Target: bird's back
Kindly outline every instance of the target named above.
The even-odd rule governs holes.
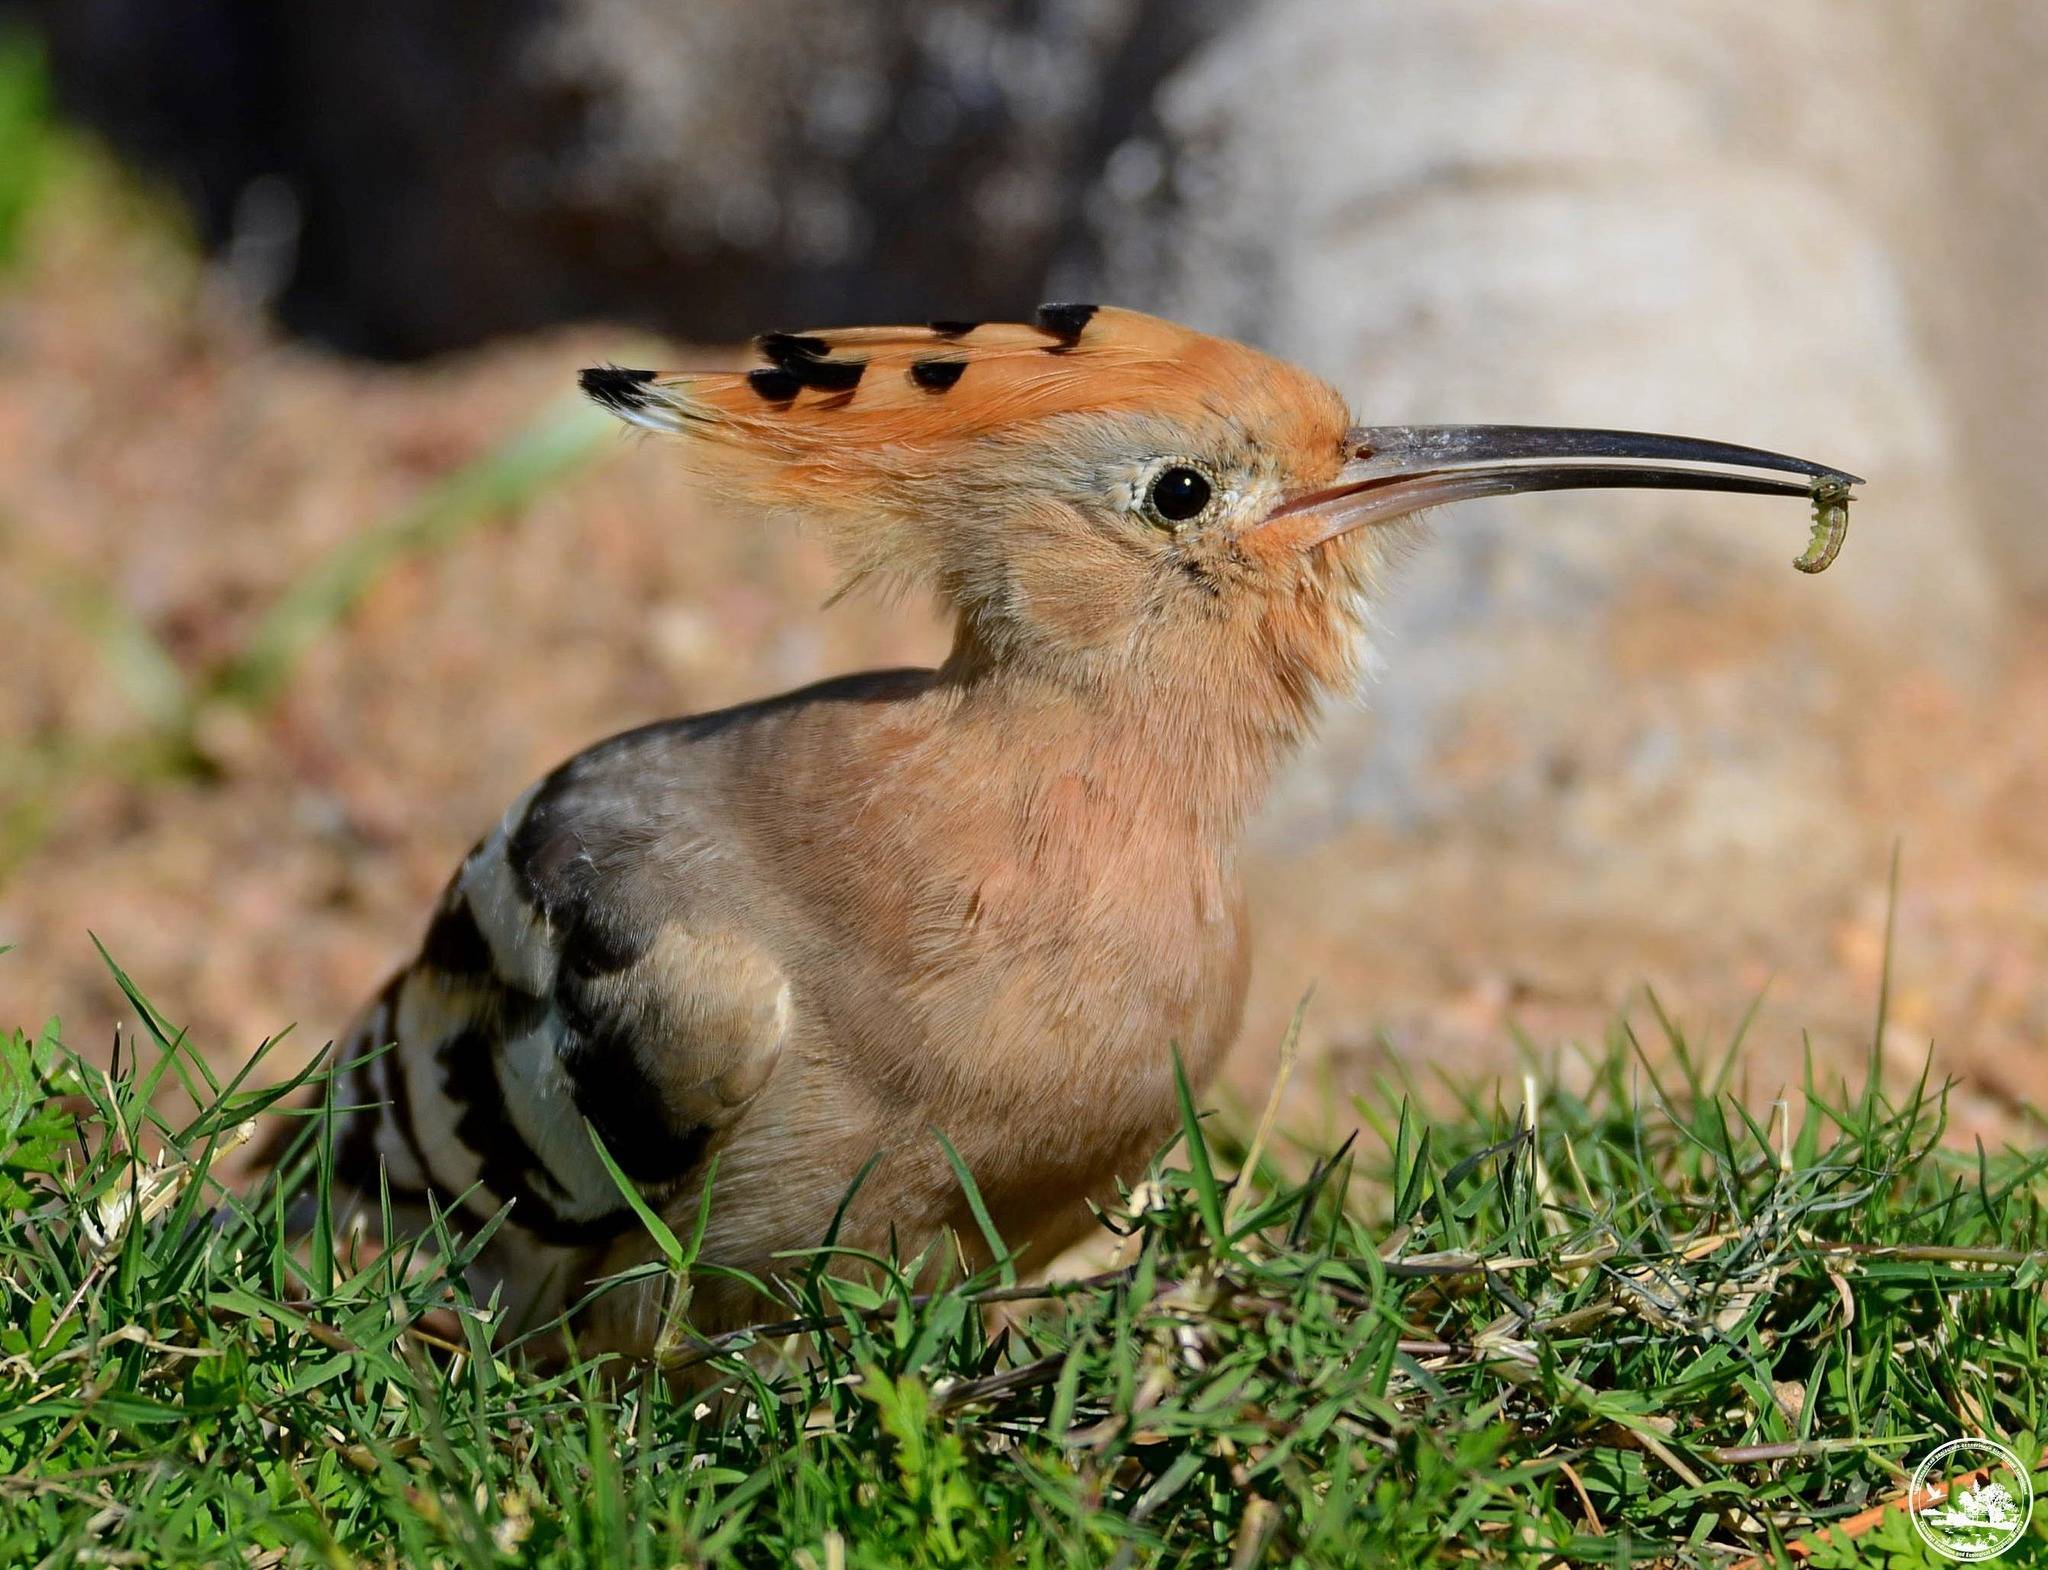
[[[370,1207],[384,1182],[399,1208],[423,1210],[429,1193],[445,1208],[466,1194],[470,1226],[510,1200],[512,1222],[490,1274],[515,1286],[540,1274],[522,1254],[591,1254],[638,1225],[588,1137],[593,1127],[623,1171],[658,1201],[697,1173],[713,1140],[747,1107],[773,1072],[789,1031],[793,995],[775,943],[774,882],[748,832],[734,752],[774,755],[788,722],[808,709],[893,703],[929,684],[931,673],[898,671],[841,679],[757,704],[643,727],[587,748],[521,795],[463,861],[438,903],[416,956],[388,982],[351,1030],[340,1059],[354,1064],[346,1103],[367,1109],[344,1124],[335,1175]]]

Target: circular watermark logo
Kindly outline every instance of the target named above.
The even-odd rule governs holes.
[[[2034,1501],[2031,1479],[2013,1452],[1996,1441],[1975,1437],[1953,1440],[1939,1446],[1922,1461],[1913,1475],[1911,1499],[1919,1506],[1910,1515],[1916,1533],[1935,1554],[1952,1560],[1974,1562],[1994,1559],[2016,1543],[2030,1522]],[[1943,1495],[1926,1504],[1930,1490]]]

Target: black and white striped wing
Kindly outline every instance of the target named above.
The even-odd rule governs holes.
[[[631,1215],[589,1141],[588,1119],[622,1169],[657,1200],[690,1178],[719,1132],[743,1112],[774,1068],[788,1024],[791,988],[773,960],[743,934],[678,913],[677,902],[648,894],[649,839],[643,815],[603,770],[602,748],[573,761],[523,797],[466,860],[437,908],[416,961],[389,984],[355,1031],[354,1047],[397,1046],[363,1066],[362,1100],[381,1103],[343,1144],[343,1179],[373,1194],[379,1158],[395,1195],[414,1198],[429,1190],[445,1203],[481,1183],[489,1205],[513,1201],[511,1222],[551,1244],[594,1244],[631,1223]]]

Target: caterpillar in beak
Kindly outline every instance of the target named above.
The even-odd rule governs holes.
[[[1851,490],[1848,482],[1838,477],[1817,477],[1810,488],[1813,504],[1813,521],[1808,547],[1792,564],[1799,570],[1811,574],[1822,572],[1835,561],[1845,541]]]

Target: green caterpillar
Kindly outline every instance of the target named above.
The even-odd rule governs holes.
[[[1799,570],[1810,574],[1824,571],[1838,556],[1845,540],[1851,491],[1849,482],[1840,478],[1820,477],[1813,481],[1810,490],[1814,509],[1811,535],[1807,548],[1792,564]]]

